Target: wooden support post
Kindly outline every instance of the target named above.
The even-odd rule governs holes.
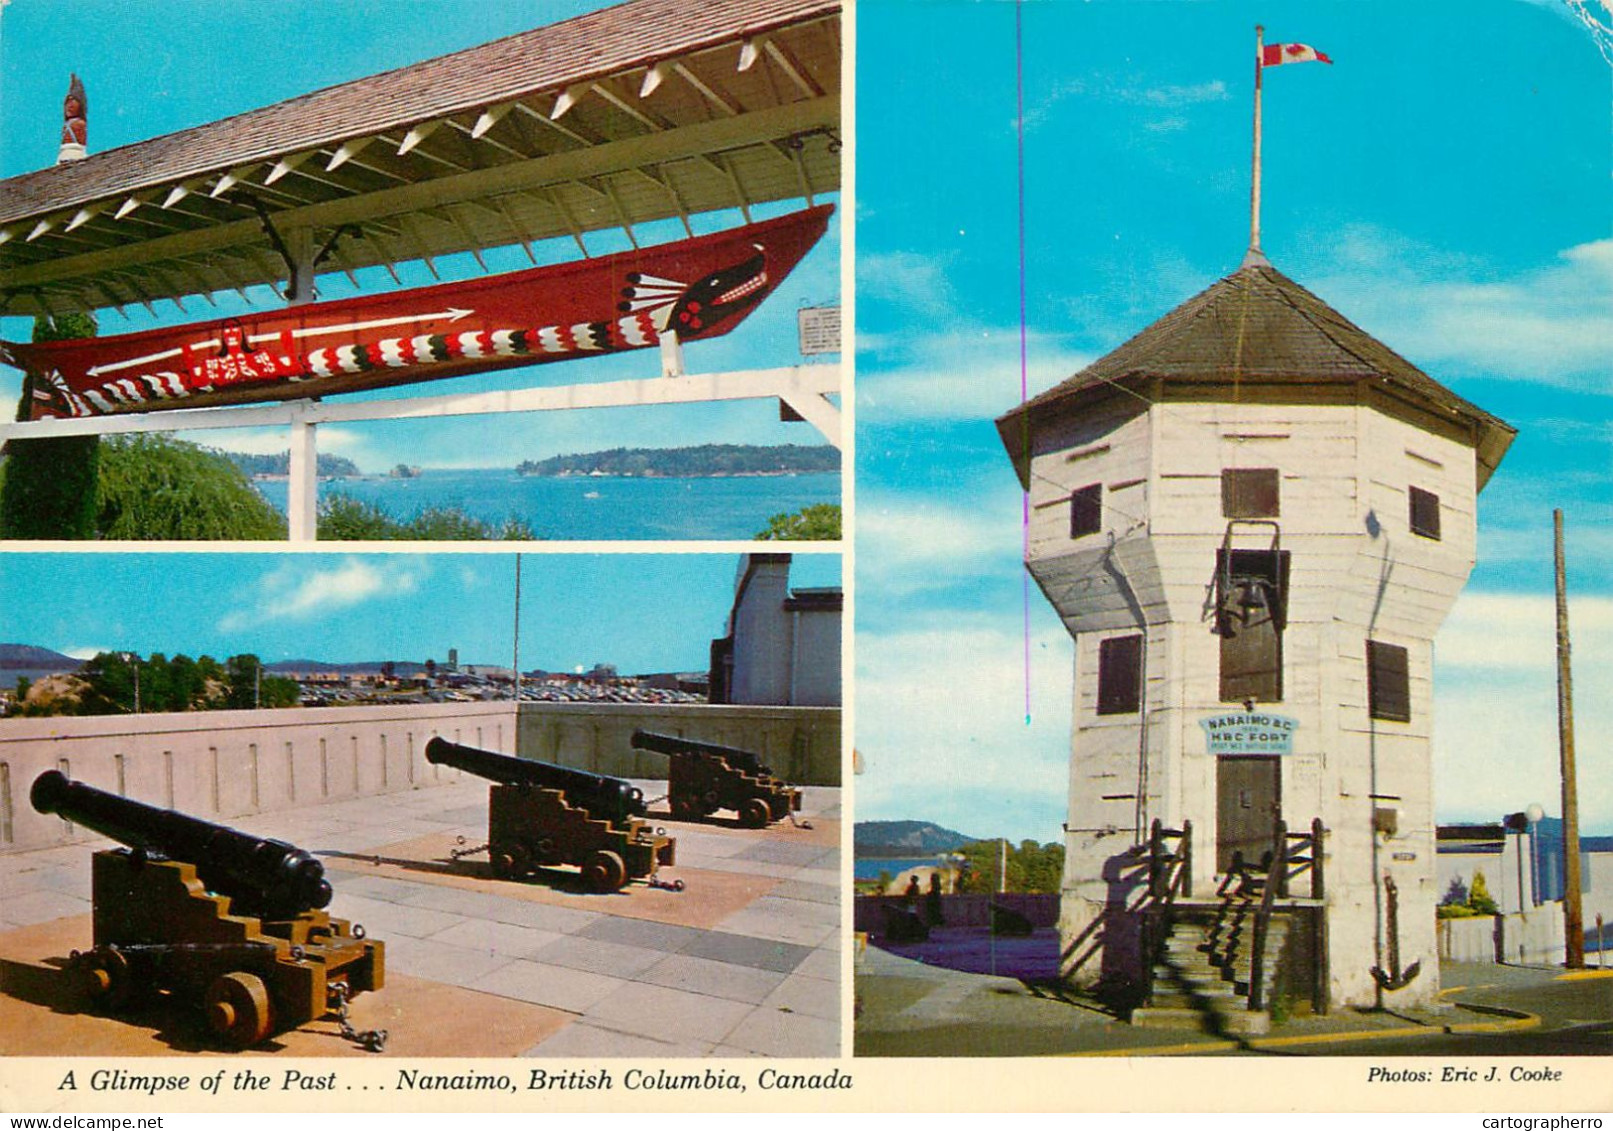
[[[1553,511],[1556,603],[1556,635],[1558,670],[1559,741],[1560,746],[1564,865],[1565,873],[1564,913],[1565,919],[1565,965],[1571,969],[1584,969],[1584,944],[1581,870],[1571,672],[1571,657],[1566,589],[1562,510]]]

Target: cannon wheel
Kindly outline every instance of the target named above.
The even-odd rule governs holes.
[[[490,866],[493,877],[503,880],[513,879],[514,859],[506,850],[499,849],[490,854]]]
[[[627,880],[626,868],[621,856],[614,852],[606,850],[601,850],[593,854],[584,866],[583,875],[589,888],[596,892],[612,892],[620,889]]]
[[[131,991],[131,981],[127,958],[113,946],[94,949],[79,958],[81,984],[95,1006],[109,1010],[116,1010],[125,1004]]]
[[[763,828],[767,826],[771,818],[771,809],[763,798],[750,798],[743,803],[739,811],[740,820],[743,825],[754,828]]]
[[[271,1010],[267,988],[261,978],[251,973],[236,971],[216,977],[206,992],[205,1005],[209,1027],[231,1047],[244,1049],[256,1044],[269,1034],[271,1023]]]

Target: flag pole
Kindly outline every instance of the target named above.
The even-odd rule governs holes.
[[[1261,161],[1262,115],[1263,35],[1263,26],[1256,25],[1257,38],[1253,114],[1253,147],[1251,192],[1250,253],[1260,253]]]

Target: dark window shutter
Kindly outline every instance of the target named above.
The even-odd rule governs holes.
[[[1221,485],[1223,518],[1279,518],[1280,504],[1279,472],[1275,469],[1227,469],[1222,472]]]
[[[1402,722],[1410,722],[1410,712],[1408,651],[1404,647],[1368,640],[1367,649],[1370,714],[1372,718]]]
[[[1434,540],[1441,540],[1440,510],[1439,495],[1414,487],[1409,487],[1410,528],[1412,533]]]
[[[1102,484],[1092,484],[1073,492],[1071,496],[1070,525],[1070,538],[1076,538],[1099,532],[1102,524]]]
[[[1137,713],[1141,705],[1141,675],[1144,639],[1140,634],[1106,639],[1099,645],[1099,672],[1097,714],[1102,715]]]

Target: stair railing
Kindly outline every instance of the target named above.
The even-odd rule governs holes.
[[[1264,985],[1266,940],[1274,901],[1278,888],[1287,886],[1278,878],[1286,878],[1288,867],[1288,837],[1285,823],[1278,819],[1274,831],[1274,855],[1262,889],[1261,901],[1255,913],[1251,941],[1249,997],[1249,1011],[1258,1011],[1264,1009]]]
[[[1152,998],[1153,966],[1160,961],[1173,926],[1174,905],[1178,895],[1191,896],[1192,851],[1192,826],[1190,821],[1184,821],[1181,830],[1167,829],[1157,817],[1152,823],[1149,838],[1148,887],[1149,907],[1144,921],[1149,924],[1146,955],[1147,997]],[[1166,840],[1176,840],[1174,852],[1166,849]]]
[[[1308,831],[1286,833],[1287,851],[1287,866],[1273,873],[1277,880],[1279,898],[1287,899],[1290,895],[1290,881],[1310,871],[1310,898],[1318,900],[1324,898],[1323,853],[1325,830],[1320,817],[1312,820]]]

